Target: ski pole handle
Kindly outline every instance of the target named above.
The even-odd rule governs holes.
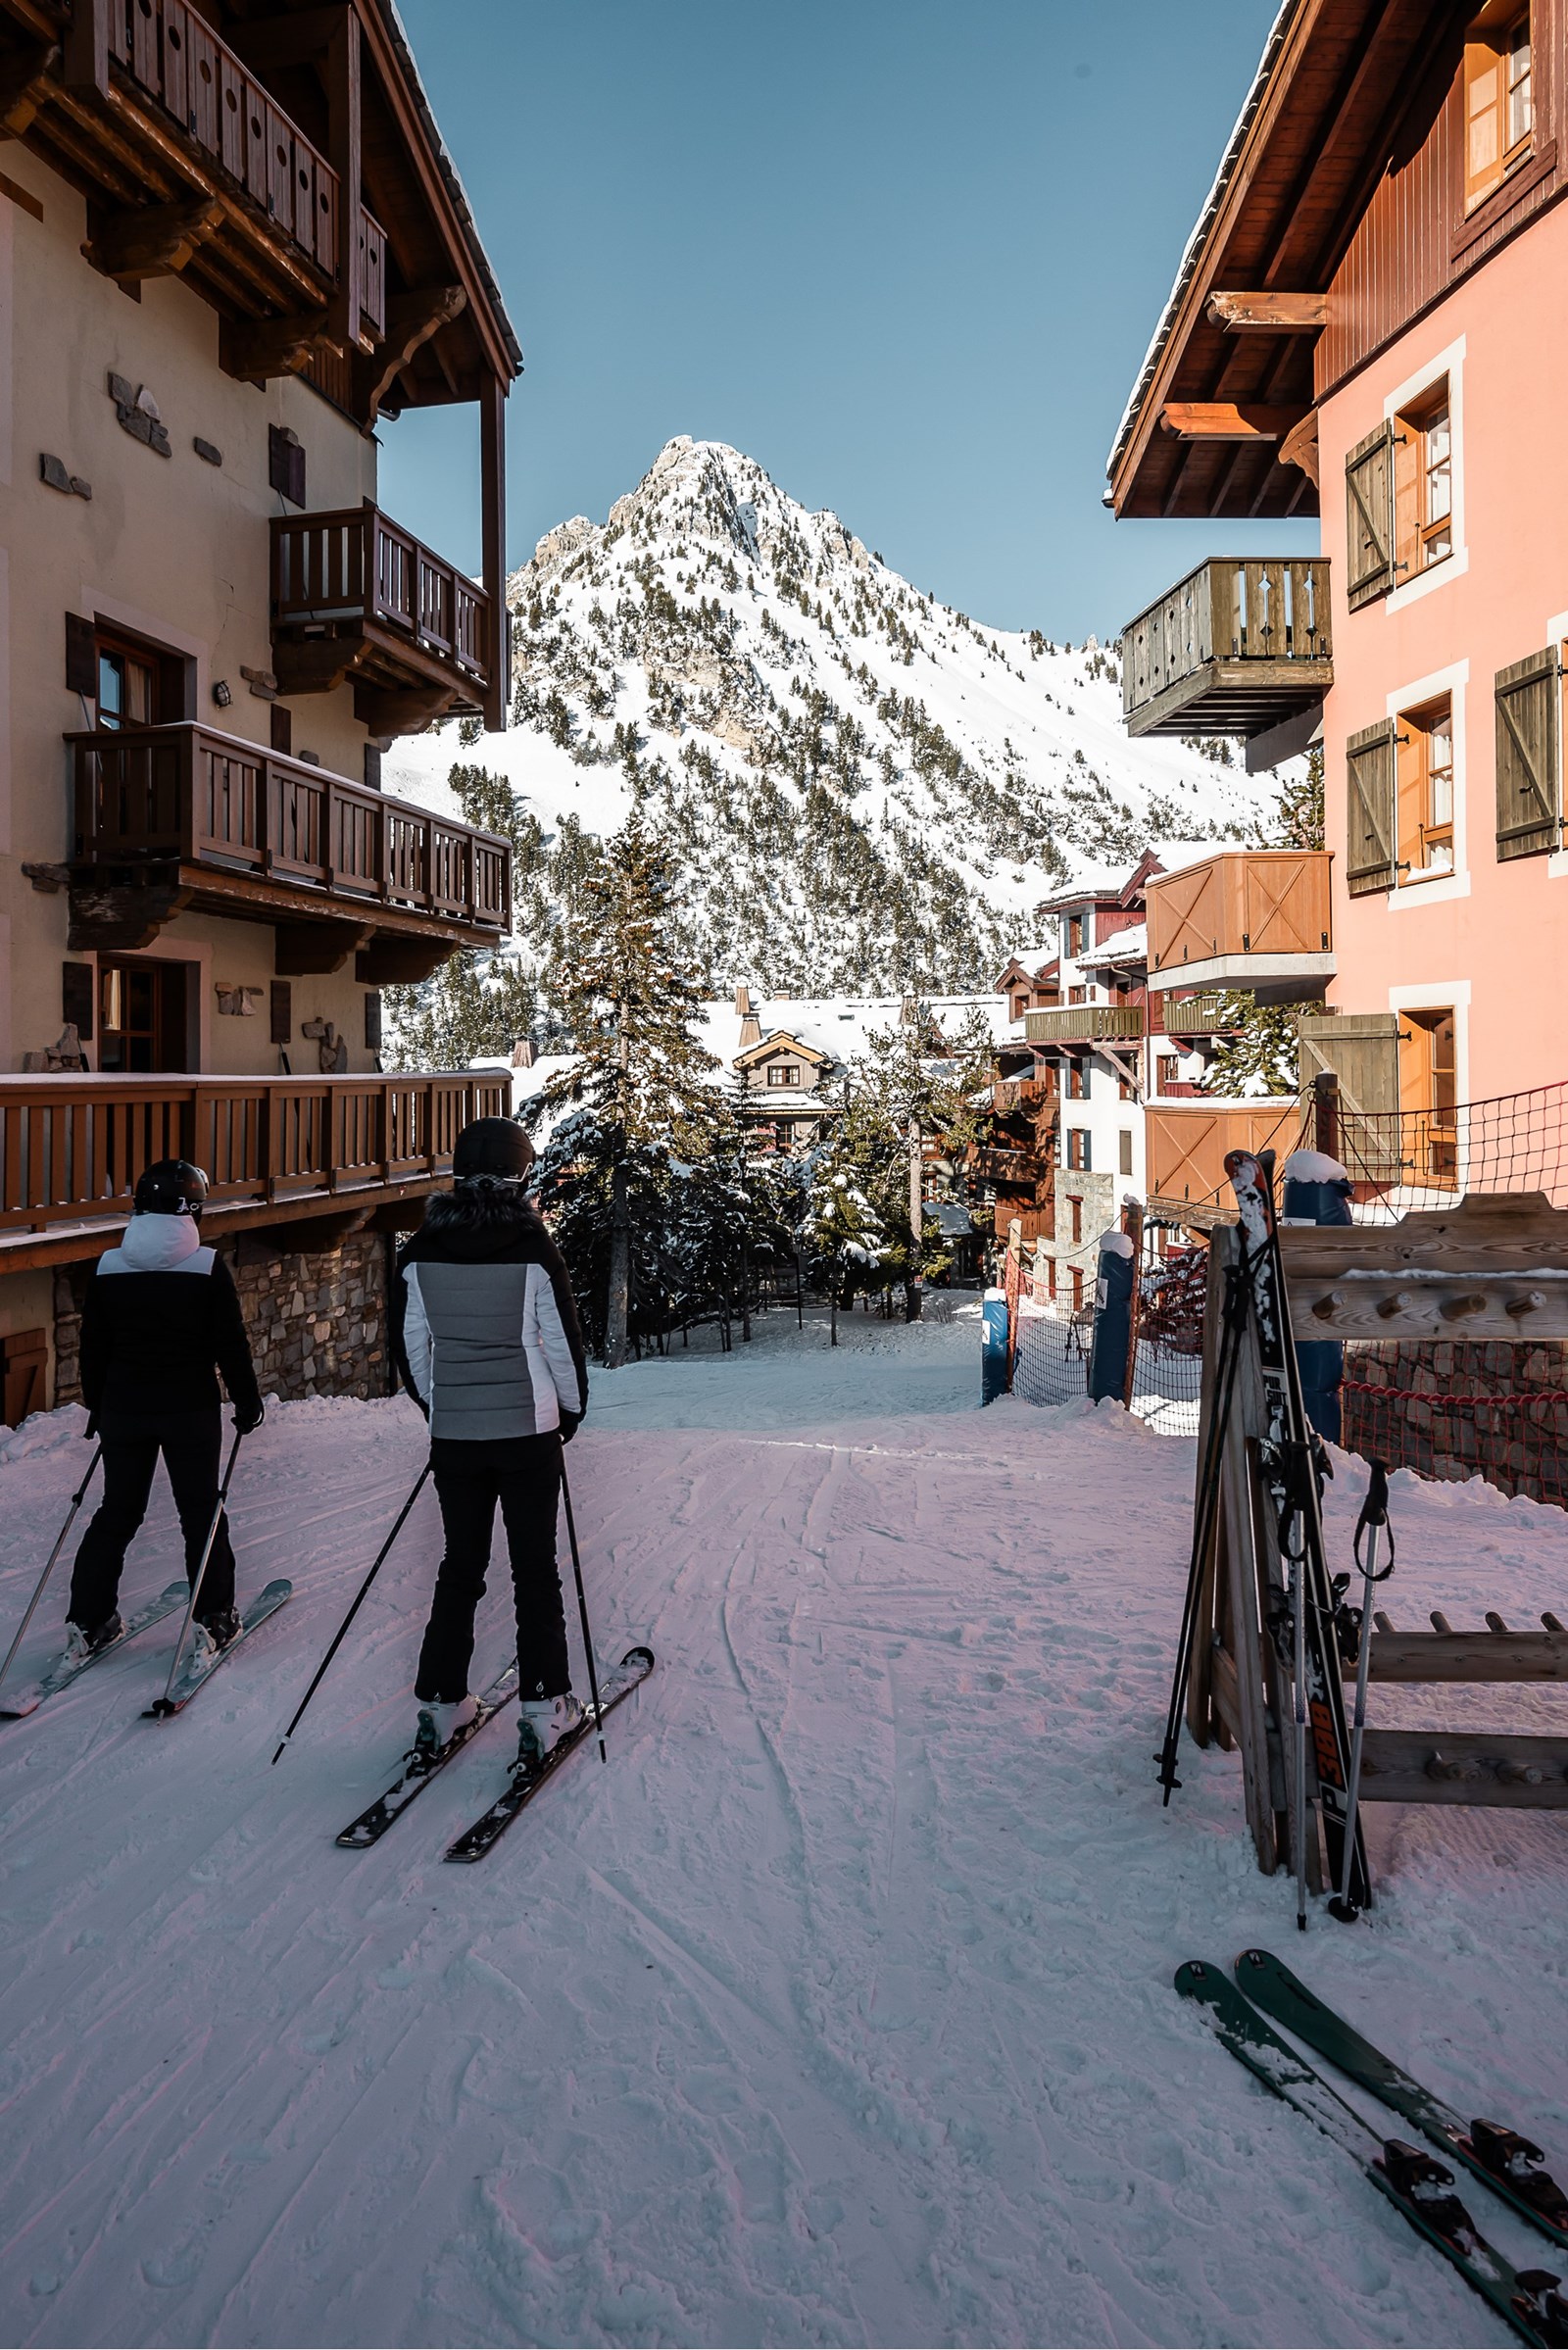
[[[593,1645],[589,1626],[584,1586],[570,1494],[563,1450],[562,1469],[562,1492],[573,1567],[592,1700],[594,1706],[602,1763],[608,1763]]]
[[[156,1716],[167,1716],[172,1709],[170,1702],[176,1674],[219,1531],[222,1521],[227,1494],[243,1434],[236,1430],[196,1574],[163,1695],[147,1711]]]
[[[4,1684],[34,1613],[52,1575],[73,1524],[84,1498],[94,1473],[102,1457],[103,1445],[100,1440],[81,1482],[73,1495],[67,1517],[32,1593],[0,1670],[0,1688]]]
[[[284,1733],[271,1758],[274,1767],[296,1730],[378,1574],[431,1471],[431,1462],[427,1460],[315,1675],[294,1716]]]

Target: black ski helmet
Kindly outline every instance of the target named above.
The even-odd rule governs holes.
[[[199,1221],[207,1199],[208,1180],[202,1169],[182,1159],[169,1158],[153,1163],[143,1172],[135,1187],[133,1206],[136,1213],[188,1214]]]
[[[453,1156],[453,1179],[460,1181],[482,1177],[520,1182],[527,1176],[536,1154],[524,1130],[512,1118],[493,1116],[470,1121],[458,1136]]]

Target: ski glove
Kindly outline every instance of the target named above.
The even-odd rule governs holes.
[[[583,1414],[562,1408],[560,1414],[560,1436],[563,1444],[568,1444],[582,1423]]]
[[[262,1427],[265,1417],[265,1402],[259,1400],[252,1409],[236,1406],[232,1423],[238,1435],[247,1436]]]

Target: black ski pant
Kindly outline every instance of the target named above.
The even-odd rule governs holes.
[[[562,1469],[561,1438],[553,1433],[510,1440],[432,1441],[431,1464],[446,1541],[415,1685],[418,1703],[455,1702],[467,1693],[477,1604],[485,1590],[497,1502],[505,1524],[514,1595],[520,1694],[524,1700],[562,1695],[571,1689],[562,1590],[556,1562],[557,1521]]]
[[[183,1536],[187,1576],[194,1583],[218,1501],[221,1438],[220,1411],[216,1405],[209,1409],[105,1420],[102,1425],[104,1494],[76,1552],[72,1581],[69,1619],[90,1633],[115,1611],[125,1552],[144,1520],[160,1453],[168,1473]],[[233,1606],[235,1563],[225,1515],[218,1530],[202,1586],[198,1613],[205,1620]]]

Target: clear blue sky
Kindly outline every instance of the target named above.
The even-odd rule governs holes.
[[[829,506],[912,581],[996,626],[1041,626],[1059,639],[1110,633],[1206,552],[1308,544],[1301,527],[1113,522],[1101,504],[1105,457],[1122,406],[1261,50],[1277,0],[420,0],[401,2],[437,115],[463,174],[526,356],[511,405],[509,558],[522,561],[545,529],[579,511],[599,520],[676,432],[736,444],[809,507]],[[384,429],[383,496],[391,512],[453,558],[478,567],[475,412],[407,416]]]

